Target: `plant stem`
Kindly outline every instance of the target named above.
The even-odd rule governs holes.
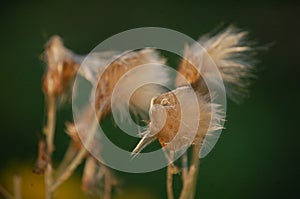
[[[59,176],[64,172],[67,167],[77,154],[79,150],[71,140],[71,144],[70,142],[68,148],[66,151],[64,155],[63,159],[60,164],[57,170],[56,175]]]
[[[183,181],[187,178],[188,172],[188,161],[187,152],[184,152],[183,156],[182,157],[182,181]]]
[[[53,96],[48,96],[47,99],[47,119],[46,134],[47,152],[50,156],[50,158],[51,158],[54,148],[54,137],[55,133],[56,115],[56,98]]]
[[[195,195],[196,191],[197,179],[198,179],[199,169],[200,159],[199,154],[201,146],[199,145],[195,145],[193,148],[192,165],[195,169],[191,183],[191,187],[190,198],[193,199]]]
[[[51,187],[53,182],[53,178],[52,159],[52,155],[54,148],[54,140],[56,117],[56,100],[54,96],[47,96],[46,100],[47,106],[47,123],[45,128],[44,131],[46,137],[47,151],[48,162],[47,167],[45,173],[45,185],[46,195],[46,199],[52,199],[53,197],[53,193],[51,189]]]
[[[20,187],[21,183],[21,180],[19,175],[15,175],[14,178],[14,193],[15,199],[21,199],[21,185]]]
[[[74,171],[83,160],[87,153],[86,147],[88,148],[91,143],[93,139],[95,134],[98,127],[98,120],[94,120],[96,121],[93,121],[91,129],[86,139],[83,147],[82,147],[74,158],[62,173],[56,180],[52,186],[51,190],[54,191],[65,181],[72,175]]]
[[[174,199],[173,184],[173,179],[174,169],[175,169],[173,164],[174,156],[174,151],[170,151],[169,154],[170,155],[167,155],[169,162],[167,169],[167,193],[168,199]]]
[[[168,199],[174,199],[173,186],[173,171],[172,164],[170,163],[167,168],[167,193]]]
[[[76,156],[64,171],[56,180],[51,187],[51,191],[53,192],[64,182],[72,175],[74,171],[82,161],[86,154],[86,149],[83,147],[78,153]]]
[[[0,186],[0,196],[2,196],[7,199],[14,199],[13,195],[11,195],[1,184]]]
[[[104,194],[103,199],[110,199],[111,197],[112,182],[111,175],[109,171],[106,167],[107,166],[102,165],[104,168],[105,166],[104,171],[105,171],[104,174],[105,179],[104,179],[105,181],[104,184],[105,182],[104,187]]]
[[[194,145],[193,148],[192,158],[190,168],[188,174],[184,180],[183,183],[183,187],[180,195],[180,199],[193,199],[195,195],[197,179],[199,167],[199,158],[200,146],[198,145]]]

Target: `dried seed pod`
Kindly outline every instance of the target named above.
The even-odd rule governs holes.
[[[167,149],[175,151],[180,149],[190,143],[195,144],[199,144],[206,149],[205,155],[212,149],[220,135],[220,129],[223,129],[222,124],[225,119],[222,107],[218,104],[212,103],[214,95],[210,95],[208,88],[203,77],[215,79],[219,76],[211,69],[215,63],[222,77],[228,94],[231,99],[238,102],[240,97],[244,97],[248,83],[247,79],[253,76],[251,72],[253,68],[251,64],[254,59],[251,57],[253,49],[246,41],[247,32],[240,31],[234,27],[230,26],[222,32],[211,37],[205,36],[200,38],[199,42],[203,48],[197,43],[186,47],[184,57],[179,66],[178,70],[181,75],[178,75],[175,83],[178,88],[168,93],[163,94],[153,99],[149,113],[151,122],[142,139],[133,151],[133,153],[138,153],[145,147],[154,140],[158,139],[161,145]],[[198,120],[198,127],[196,135],[191,135],[188,129],[195,127],[186,123],[191,120]],[[181,115],[185,112],[189,113],[197,105],[199,109],[200,117],[196,119],[194,114],[189,114]],[[197,103],[190,101],[191,93],[195,92],[197,96]],[[180,129],[181,126],[186,126],[186,129]],[[182,96],[179,101],[178,96]],[[183,75],[185,80],[181,79]]]
[[[65,92],[76,73],[76,72],[80,64],[74,60],[76,55],[66,48],[65,48],[61,39],[59,36],[52,36],[45,46],[44,60],[45,59],[47,66],[46,71],[43,78],[43,90],[46,95],[51,96],[60,96]]]
[[[226,88],[226,92],[232,101],[238,102],[247,95],[247,88],[249,85],[251,79],[255,77],[253,73],[253,65],[256,61],[254,57],[254,48],[248,40],[247,36],[249,32],[245,31],[242,31],[233,26],[229,26],[229,27],[217,34],[216,35],[208,34],[200,38],[198,41],[203,48],[199,47],[199,44],[193,44],[190,46],[186,46],[184,54],[184,58],[179,65],[178,70],[181,75],[185,77],[186,81],[183,81],[180,76],[177,77],[176,82],[176,86],[181,86],[186,84],[186,82],[190,83],[194,88],[202,93],[207,93],[208,91],[200,72],[201,68],[202,73],[206,73],[207,77],[214,78],[218,75],[210,72],[211,65],[215,64],[218,68]]]
[[[139,153],[140,151],[154,140],[157,139],[166,150],[177,151],[183,149],[191,144],[202,145],[206,135],[213,135],[214,131],[222,128],[220,122],[222,119],[221,115],[213,115],[211,107],[214,105],[209,102],[205,96],[201,96],[199,93],[195,92],[193,88],[187,86],[183,86],[169,92],[161,95],[153,99],[149,113],[151,121],[142,140],[139,143],[132,153]],[[212,124],[211,121],[212,117],[218,118]],[[194,97],[196,97],[196,102]]]
[[[95,109],[97,110],[101,110],[101,115],[99,119],[103,118],[111,112],[111,101],[112,93],[115,88],[117,83],[127,72],[136,67],[141,66],[145,64],[164,64],[166,60],[159,56],[158,52],[153,49],[144,49],[139,51],[126,52],[122,54],[107,67],[106,67],[105,71],[98,71],[101,75],[97,84],[96,90]],[[146,104],[140,101],[146,100],[143,92],[139,92],[133,99],[131,102],[134,108],[138,108],[143,110],[148,109],[140,105]],[[146,71],[144,75],[148,76],[152,76],[158,79],[162,77],[168,79],[168,74],[165,72],[156,70],[148,73]],[[123,114],[124,108],[127,104],[120,97],[120,101],[114,105],[119,107],[121,114]],[[161,93],[160,88],[158,87],[149,87],[147,92],[156,93]],[[124,91],[129,90],[128,86],[129,87],[135,87],[135,84],[125,84],[127,85],[122,87]],[[136,75],[132,75],[129,77],[133,83],[136,78],[142,78]],[[162,73],[159,75],[157,74]]]
[[[89,67],[83,67],[83,70],[79,70],[79,74],[87,78],[93,85],[95,89],[95,108],[98,117],[98,121],[100,121],[108,115],[111,111],[111,97],[117,83],[127,72],[134,68],[147,64],[164,64],[166,60],[159,56],[158,52],[153,49],[145,49],[137,51],[127,52],[118,55],[115,53],[98,53],[90,55],[85,61],[84,65]],[[88,136],[86,129],[93,125],[94,119],[94,112],[91,106],[88,104],[82,114],[76,125],[72,123],[66,123],[67,128],[66,132],[73,140],[78,148],[83,148],[82,143]],[[141,113],[143,111],[148,110],[148,104],[144,102],[155,94],[161,93],[161,87],[157,86],[147,86],[140,91],[135,93],[131,101],[133,109],[135,109],[137,114]],[[170,81],[170,77],[168,76],[167,71],[161,71],[157,68],[154,70],[145,71],[144,75],[148,77],[150,76],[158,79],[162,78],[167,79],[164,81]],[[125,82],[122,89],[125,93],[130,87],[135,87],[136,85],[130,83],[134,82],[138,78],[144,78],[134,73],[133,75],[127,75],[127,80],[130,79],[130,82]],[[122,115],[127,104],[124,102],[122,96],[119,101],[114,106],[118,107]],[[93,150],[98,154],[100,154],[100,145],[96,143],[101,141],[93,138],[93,143],[91,143]],[[96,70],[99,75],[99,82],[95,80],[94,74]],[[80,137],[78,133],[78,132],[80,132]]]

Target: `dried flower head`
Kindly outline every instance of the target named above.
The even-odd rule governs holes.
[[[233,26],[229,26],[228,28],[214,35],[210,33],[201,37],[198,41],[203,48],[199,48],[199,44],[193,44],[190,46],[186,46],[184,56],[178,68],[179,73],[185,77],[185,82],[179,75],[176,80],[176,86],[181,86],[186,84],[186,81],[189,83],[197,90],[203,93],[208,92],[204,80],[201,76],[200,70],[210,78],[214,78],[217,74],[210,73],[211,64],[214,63],[218,68],[226,88],[226,92],[232,101],[238,102],[242,98],[246,96],[248,91],[247,88],[249,85],[251,78],[255,77],[253,73],[253,68],[252,64],[256,62],[254,56],[254,48],[247,37],[248,33],[247,31],[242,31]]]
[[[145,64],[164,64],[166,60],[159,56],[157,51],[149,48],[137,51],[125,52],[120,55],[103,71],[105,69],[98,71],[101,75],[97,84],[96,91],[95,109],[101,112],[100,120],[104,117],[111,112],[111,99],[113,91],[115,88],[118,81],[122,78],[124,78],[124,74],[136,67],[141,66]],[[144,107],[145,103],[143,101],[148,100],[145,97],[144,92],[138,92],[135,96],[131,101],[133,109],[137,108],[145,111],[149,107]],[[122,86],[123,92],[125,93],[133,87],[137,86],[133,83],[139,78],[143,78],[143,76],[137,75],[132,75],[127,78],[130,82]],[[165,73],[167,72],[157,70],[151,71],[145,71],[144,75],[149,78],[149,76],[158,79],[162,77],[167,79],[169,75]],[[124,107],[128,107],[124,103],[126,104],[121,97],[117,104],[114,105],[119,108],[122,116],[124,114]],[[149,87],[147,92],[156,93],[161,93],[159,87]]]
[[[199,41],[203,48],[199,47],[199,44],[193,44],[185,48],[184,58],[180,64],[178,70],[181,75],[185,77],[184,82],[181,76],[178,75],[176,82],[177,89],[154,98],[149,113],[151,121],[142,139],[133,151],[133,153],[138,153],[145,147],[154,140],[158,139],[161,145],[167,149],[175,151],[181,149],[190,143],[200,145],[208,151],[211,150],[219,136],[219,131],[222,127],[221,123],[224,121],[220,105],[212,103],[212,96],[209,92],[204,80],[203,75],[211,79],[216,78],[218,74],[215,74],[210,71],[212,64],[216,64],[222,77],[228,94],[231,99],[238,101],[239,97],[243,96],[246,91],[248,84],[247,78],[252,77],[251,71],[252,67],[249,62],[252,48],[246,42],[246,38],[247,32],[242,32],[231,26],[222,32],[211,37],[207,36],[201,37]],[[190,133],[194,127],[186,122],[197,120],[199,124],[196,135]],[[201,113],[199,118],[193,118],[196,116],[191,113],[197,105]],[[196,93],[197,97],[197,103],[190,100],[192,95],[191,93]],[[207,140],[208,137],[213,137],[213,143]],[[218,111],[213,113],[212,108]],[[190,113],[183,116],[182,113]],[[188,83],[192,87],[186,86]],[[177,100],[180,95],[181,100]]]
[[[80,64],[76,62],[74,58],[75,55],[69,50],[65,48],[61,39],[59,36],[52,36],[45,46],[45,51],[44,56],[47,66],[45,74],[43,78],[43,92],[49,96],[60,96],[65,92],[76,73],[76,72]]]
[[[149,113],[151,121],[147,129],[144,133],[144,136],[132,153],[138,153],[149,144],[157,138],[164,149],[175,151],[183,149],[191,144],[198,145],[202,145],[204,141],[205,136],[213,134],[213,132],[222,128],[220,122],[222,119],[221,115],[213,115],[211,110],[214,104],[210,103],[209,98],[202,96],[199,92],[195,92],[192,87],[184,86],[163,94],[153,99]],[[210,123],[212,116],[218,119],[211,124]],[[194,97],[194,93],[197,100],[195,105]],[[199,111],[199,116],[197,117],[197,110]],[[195,106],[199,108],[196,110]]]

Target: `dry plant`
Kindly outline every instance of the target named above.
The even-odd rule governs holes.
[[[192,142],[192,157],[189,162],[185,153],[182,158],[182,177],[183,185],[179,199],[193,199],[195,195],[199,164],[199,156],[200,150],[206,150],[210,151],[214,144],[207,139],[209,137],[217,137],[216,133],[223,128],[222,123],[225,119],[222,115],[223,111],[221,106],[212,102],[213,95],[210,94],[203,76],[207,75],[210,79],[214,79],[219,74],[211,73],[209,69],[213,66],[211,60],[216,64],[226,87],[226,92],[232,100],[237,102],[246,95],[249,81],[253,76],[252,74],[253,68],[251,64],[253,61],[253,49],[247,41],[247,32],[238,30],[238,29],[232,26],[217,34],[201,37],[198,41],[204,49],[195,44],[186,47],[184,56],[178,68],[179,74],[176,79],[176,89],[152,99],[149,113],[151,122],[143,134],[144,136],[132,153],[138,153],[154,140],[158,139],[161,145],[167,152],[167,156],[171,162],[167,169],[167,193],[169,199],[173,199],[174,197],[172,186],[173,182],[172,175],[178,173],[178,169],[172,164],[174,153],[188,147]],[[192,118],[196,115],[192,114],[194,107],[190,105],[193,104],[192,97],[196,92],[200,114],[200,118]],[[197,119],[199,124],[196,135],[193,134],[191,129],[192,125],[191,121]],[[217,110],[214,114],[212,111],[213,107]],[[188,114],[182,115],[184,109]],[[181,76],[185,78],[184,82]],[[202,74],[199,67],[201,67]]]
[[[131,102],[133,106],[133,112],[144,113],[149,111],[150,121],[142,135],[144,136],[133,151],[134,155],[139,153],[153,141],[157,139],[165,151],[170,162],[167,168],[167,194],[169,199],[174,199],[173,186],[173,175],[181,172],[183,185],[179,199],[194,199],[195,195],[199,165],[199,153],[202,148],[211,148],[210,143],[205,139],[224,127],[220,124],[226,119],[221,116],[222,111],[217,104],[212,103],[212,98],[203,77],[199,70],[198,66],[210,67],[209,62],[205,61],[211,58],[218,68],[225,84],[226,91],[231,99],[237,101],[247,93],[248,79],[252,77],[252,68],[251,64],[253,48],[247,44],[247,33],[231,26],[216,35],[207,35],[199,39],[199,43],[205,48],[205,52],[194,44],[185,48],[184,56],[178,68],[179,73],[185,78],[187,82],[177,77],[175,83],[176,89],[163,93],[161,88],[151,87],[152,98],[149,109],[149,102],[144,103],[143,98],[144,93],[140,92]],[[85,146],[92,146],[97,154],[101,154],[101,148],[93,138],[98,124],[111,113],[111,97],[116,84],[124,74],[133,68],[143,64],[154,63],[164,64],[166,60],[160,56],[158,52],[153,49],[145,49],[129,52],[104,52],[95,55],[92,63],[95,67],[81,71],[80,75],[88,80],[93,86],[96,92],[94,106],[87,105],[78,125],[71,122],[66,122],[66,132],[70,137],[70,143],[58,168],[53,168],[52,157],[55,147],[54,138],[56,133],[56,116],[58,108],[65,105],[70,97],[72,87],[80,66],[85,56],[75,54],[64,46],[59,36],[53,36],[47,43],[45,47],[44,59],[47,65],[43,79],[42,86],[45,97],[47,119],[43,131],[45,138],[39,141],[38,156],[34,172],[45,176],[45,199],[54,199],[56,191],[73,173],[78,166],[85,161],[82,179],[82,188],[89,193],[96,194],[106,199],[110,199],[113,186],[117,185],[117,180],[110,169],[91,155],[83,145],[82,138]],[[190,160],[185,152],[181,158],[181,169],[173,164],[173,154],[192,143],[192,155]],[[191,101],[193,92],[196,94],[201,117],[197,118],[187,115],[183,116],[181,110],[192,110]],[[20,192],[20,182],[19,177],[15,177],[15,191],[14,195],[7,192],[4,188],[0,186],[0,194],[9,199],[21,199]],[[196,136],[188,134],[189,121],[193,121],[197,119],[199,126]],[[167,74],[160,74],[159,70],[144,75],[152,75],[158,78],[164,78],[169,81]],[[96,109],[97,121],[92,120],[91,109]],[[186,128],[184,132],[179,132],[179,127],[183,122]],[[212,113],[212,107],[216,108],[220,112]],[[91,131],[86,133],[87,126],[92,126]],[[83,132],[83,137],[79,138],[78,131]],[[177,134],[181,134],[175,141],[171,142]],[[215,78],[210,73],[210,78]],[[180,104],[178,97],[182,100]],[[192,87],[187,86],[189,83]]]
[[[45,173],[46,198],[50,199],[54,197],[54,194],[58,187],[70,177],[78,166],[86,158],[85,166],[82,178],[82,188],[89,193],[100,195],[105,199],[111,198],[111,194],[112,188],[117,182],[110,169],[100,162],[95,159],[85,148],[91,145],[97,154],[101,154],[101,147],[94,139],[98,124],[111,112],[111,96],[116,83],[125,73],[133,68],[146,63],[162,63],[164,62],[153,49],[148,49],[131,52],[126,52],[121,55],[115,52],[107,52],[96,54],[93,58],[93,65],[99,69],[95,71],[91,69],[83,70],[80,75],[90,81],[96,92],[95,108],[97,117],[96,121],[92,119],[91,112],[92,106],[87,105],[78,125],[66,122],[66,133],[70,136],[71,141],[63,159],[57,171],[56,177],[54,177],[51,161],[51,157],[54,149],[54,145],[53,141],[55,132],[55,115],[59,104],[60,107],[68,97],[73,84],[74,78],[77,73],[79,66],[85,57],[75,54],[64,47],[62,41],[58,36],[53,36],[46,45],[45,58],[47,65],[46,71],[43,80],[43,90],[46,98],[47,112],[47,123],[44,129],[46,144],[41,141],[38,161],[35,170],[39,173]],[[91,131],[86,133],[87,126],[92,126]],[[79,138],[78,131],[83,132],[83,138]],[[84,147],[81,139],[84,139]],[[107,63],[111,64],[106,68]]]

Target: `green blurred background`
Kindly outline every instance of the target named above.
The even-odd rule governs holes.
[[[85,54],[102,41],[115,34],[128,29],[147,26],[155,26],[173,29],[186,34],[196,39],[202,34],[208,32],[223,23],[232,23],[251,31],[251,36],[261,44],[275,43],[270,49],[258,56],[261,62],[258,66],[259,77],[252,87],[250,98],[240,106],[229,102],[226,128],[214,150],[201,162],[199,182],[197,191],[200,198],[300,198],[299,183],[300,174],[299,153],[299,105],[300,100],[299,87],[300,70],[299,53],[300,3],[284,1],[280,2],[264,0],[256,0],[243,2],[230,0],[219,3],[212,1],[203,2],[197,1],[131,1],[114,2],[106,1],[38,1],[30,0],[28,1],[2,1],[0,16],[1,31],[0,36],[0,88],[1,92],[0,105],[1,114],[0,147],[0,183],[10,184],[7,174],[15,172],[29,171],[34,163],[37,150],[37,143],[44,121],[44,99],[41,90],[41,77],[43,73],[44,64],[40,59],[44,44],[51,35],[57,34],[63,37],[66,46],[78,53]],[[143,198],[143,194],[151,198],[166,198],[165,183],[165,169],[144,174],[129,174],[116,172],[122,182],[120,189],[116,196],[124,199],[126,194],[130,198]],[[63,132],[63,122],[67,119],[71,119],[70,109],[62,109],[58,118],[58,133],[56,137],[56,146],[55,161],[59,160],[68,142],[68,138]],[[28,179],[23,179],[24,184],[29,183]],[[77,176],[82,172],[80,167]]]

